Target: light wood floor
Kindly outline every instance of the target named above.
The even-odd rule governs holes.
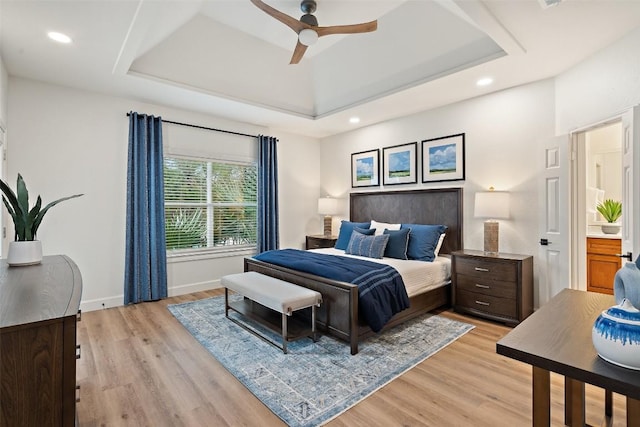
[[[78,362],[78,380],[81,387],[77,413],[81,426],[281,426],[286,425],[246,389],[199,344],[166,309],[166,305],[220,295],[220,289],[171,298],[161,301],[84,313],[78,327],[78,340],[81,345],[81,358]],[[477,328],[409,371],[327,424],[331,427],[350,426],[526,426],[531,424],[531,367],[495,354],[495,343],[511,329],[500,324],[460,315],[447,310],[442,315],[474,324]],[[601,424],[603,411],[603,390],[587,385],[587,423],[594,425]],[[552,373],[552,425],[563,425],[563,379]],[[624,398],[614,394],[614,426],[625,425]]]

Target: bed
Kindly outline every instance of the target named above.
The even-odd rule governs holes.
[[[443,189],[350,193],[350,222],[366,222],[372,219],[382,222],[394,223],[441,224],[449,227],[438,255],[445,257],[452,252],[462,248],[463,237],[462,232],[463,194],[461,188],[448,188]],[[358,287],[353,284],[329,279],[283,267],[251,258],[245,258],[244,271],[254,271],[318,291],[323,295],[323,303],[316,313],[319,330],[348,342],[351,348],[351,354],[357,354],[359,341],[375,333],[368,326],[359,321],[358,298]],[[451,288],[450,280],[444,285],[410,297],[410,307],[395,315],[385,326],[383,331],[417,316],[440,307],[445,307],[451,305]]]

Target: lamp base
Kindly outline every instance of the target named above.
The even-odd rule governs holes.
[[[332,217],[328,215],[324,216],[324,236],[329,238],[332,234]]]
[[[499,223],[496,221],[484,221],[484,252],[491,254],[497,254],[499,245],[498,246],[499,238]]]

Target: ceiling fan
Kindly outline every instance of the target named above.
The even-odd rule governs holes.
[[[359,24],[330,26],[324,27],[318,26],[318,22],[314,14],[317,5],[315,0],[302,0],[300,7],[304,15],[298,20],[277,10],[266,4],[261,0],[251,0],[252,3],[263,11],[286,25],[295,31],[298,35],[298,40],[291,59],[290,64],[298,64],[302,58],[308,46],[313,45],[319,37],[335,34],[350,34],[371,32],[377,30],[377,20]]]

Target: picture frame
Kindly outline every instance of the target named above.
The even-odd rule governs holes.
[[[392,146],[383,148],[383,184],[387,185],[408,184],[417,183],[417,142],[410,143]]]
[[[465,133],[461,133],[437,138],[422,140],[422,183],[462,180],[465,180]]]
[[[351,174],[352,188],[380,186],[380,181],[379,177],[380,169],[380,150],[377,149],[354,153],[351,154]]]

